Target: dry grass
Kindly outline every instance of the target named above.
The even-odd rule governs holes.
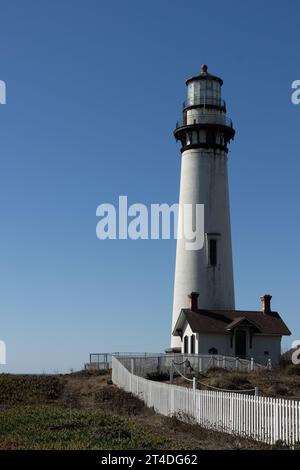
[[[11,375],[5,374],[0,375],[0,449],[7,449],[178,449],[268,449],[267,445],[211,430],[204,429],[197,425],[161,416],[145,406],[138,398],[119,389],[112,384],[110,374],[106,372],[81,371],[66,375],[46,376]],[[232,390],[241,390],[258,387],[262,395],[287,398],[300,398],[300,368],[286,363],[279,370],[265,370],[251,373],[213,369],[198,377],[205,384]],[[183,386],[191,386],[180,377],[176,377],[175,382]]]
[[[5,403],[5,407],[0,410],[0,449],[146,449],[172,449],[176,450],[193,449],[265,449],[269,446],[252,441],[202,428],[197,425],[182,422],[175,418],[163,417],[146,407],[142,401],[112,385],[110,375],[106,374],[80,372],[61,376],[18,376],[0,375],[0,403]]]
[[[260,395],[272,397],[294,399],[300,399],[300,367],[289,364],[288,366],[272,370],[262,370],[255,372],[229,371],[219,368],[210,369],[206,374],[198,374],[197,378],[203,383],[211,386],[229,390],[241,390],[259,388]],[[174,383],[188,387],[192,385],[179,376],[175,378]],[[201,387],[205,389],[205,386]]]

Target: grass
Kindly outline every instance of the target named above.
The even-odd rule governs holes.
[[[0,449],[37,449],[41,450],[50,449],[66,450],[81,449],[99,450],[130,449],[159,449],[172,448],[172,442],[166,438],[154,435],[142,425],[132,422],[128,419],[106,413],[102,411],[69,410],[49,405],[33,405],[29,406],[9,408],[1,413],[0,436]]]
[[[213,368],[204,373],[197,375],[198,380],[207,385],[223,389],[234,390],[238,390],[253,389],[258,386],[260,395],[277,398],[300,399],[300,366],[289,363],[277,369],[268,370],[264,369],[253,372],[231,370],[231,371],[220,368]],[[179,385],[190,387],[191,383],[187,382],[182,378],[177,376],[174,381]]]
[[[64,387],[64,380],[58,376],[51,376],[41,375],[39,376],[0,374],[0,404],[35,403],[44,403],[59,398]]]
[[[198,425],[179,421],[176,417],[169,418],[157,414],[136,397],[121,390],[112,384],[110,375],[97,373],[75,373],[66,375],[48,376],[44,375],[38,376],[15,375],[4,374],[0,375],[0,449],[45,450],[51,449],[64,450],[82,449],[101,450],[185,450],[208,449],[258,449],[269,448],[266,445],[239,437],[202,428]]]

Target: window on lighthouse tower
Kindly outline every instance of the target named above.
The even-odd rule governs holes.
[[[214,232],[216,233],[206,233],[205,238],[205,244],[206,258],[207,266],[210,267],[215,267],[220,265],[220,253],[221,235],[222,234]]]
[[[217,264],[217,240],[212,238],[210,239],[209,240],[209,262],[210,266],[216,266]]]

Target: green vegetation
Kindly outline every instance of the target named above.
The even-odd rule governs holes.
[[[172,448],[172,443],[167,439],[160,436],[156,436],[143,426],[132,422],[128,419],[112,415],[101,411],[69,410],[48,405],[32,405],[23,407],[14,407],[1,412],[0,435],[0,449],[96,449],[100,450],[127,449],[159,449]]]
[[[165,381],[169,380],[169,374],[161,372],[155,372],[151,373],[148,373],[146,376],[146,377],[148,380],[157,381],[162,382],[160,381]]]
[[[157,414],[151,409],[147,408],[141,400],[131,394],[127,393],[113,385],[109,373],[92,372],[88,371],[56,376],[37,376],[0,374],[0,449],[44,449],[69,450],[73,449],[114,450],[136,449],[155,450],[231,449],[260,449],[269,447],[253,441],[203,428],[195,424],[181,422],[175,417],[169,418]]]
[[[43,375],[39,376],[23,375],[18,375],[0,374],[0,404],[37,403],[44,403],[59,398],[64,388],[64,380],[58,376],[49,376]]]

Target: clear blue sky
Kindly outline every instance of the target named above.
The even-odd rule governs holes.
[[[7,367],[0,366],[0,371],[24,372],[61,371],[81,367],[91,351],[160,351],[169,345],[175,253],[175,241],[99,241],[95,235],[97,205],[103,202],[116,202],[120,194],[127,194],[131,203],[177,202],[179,186],[180,152],[172,134],[185,94],[185,79],[199,71],[201,63],[207,63],[210,71],[224,78],[223,95],[237,132],[229,157],[230,187],[236,298],[237,308],[259,309],[259,296],[264,293],[273,294],[273,308],[281,312],[296,339],[300,339],[299,284],[300,259],[299,246],[300,155],[299,150],[300,106],[291,105],[291,82],[300,78],[299,33],[300,2],[184,1],[25,0],[0,0],[0,79],[7,83],[7,104],[0,107],[0,198],[1,220],[0,305],[1,324],[0,338],[7,343]],[[292,338],[288,338],[283,345],[290,346]]]

